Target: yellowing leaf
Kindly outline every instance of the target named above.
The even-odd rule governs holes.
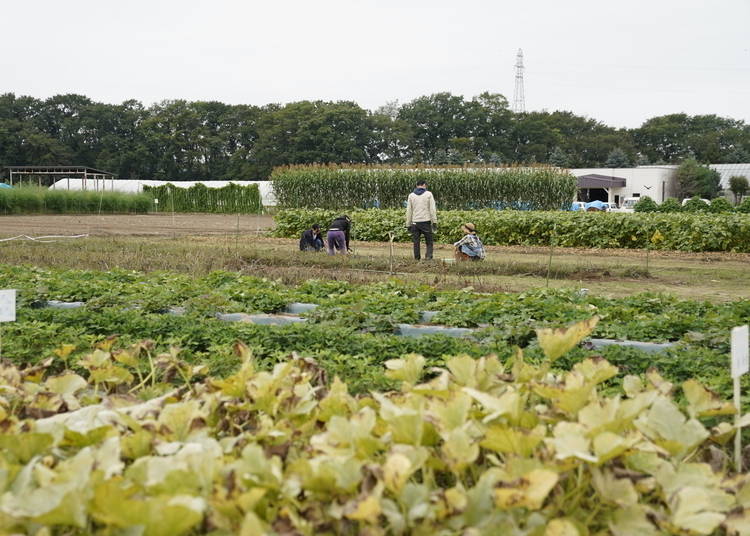
[[[403,454],[396,453],[389,456],[383,465],[383,469],[384,481],[388,489],[395,493],[399,493],[412,473],[412,464],[408,457]]]
[[[681,455],[698,445],[710,435],[701,423],[694,419],[686,419],[673,402],[662,396],[658,396],[649,410],[638,417],[635,422],[636,426],[646,435],[657,442],[661,446],[675,455]]]
[[[614,513],[612,520],[610,522],[609,527],[612,532],[613,536],[655,536],[660,533],[652,523],[647,518],[645,507],[641,505],[629,506],[631,507],[617,509]]]
[[[494,492],[495,505],[502,509],[508,509],[521,507],[533,510],[541,508],[547,496],[557,483],[558,479],[557,473],[544,469],[534,469],[516,481],[499,483]]]
[[[562,421],[558,423],[554,429],[554,437],[547,440],[548,444],[554,448],[556,452],[556,458],[562,460],[568,458],[576,458],[590,462],[597,462],[597,458],[589,451],[590,441],[585,435],[585,430],[582,424]]]
[[[457,428],[450,431],[445,437],[441,450],[445,461],[454,472],[458,473],[463,470],[466,466],[474,462],[479,454],[479,447],[471,438],[464,428]]]
[[[489,422],[501,416],[509,416],[514,418],[518,417],[520,410],[520,404],[521,400],[519,395],[514,389],[510,388],[499,397],[480,391],[470,388],[464,386],[463,391],[468,394],[482,405],[489,414],[483,420],[483,422]]]
[[[423,356],[415,354],[410,354],[401,359],[392,359],[385,362],[387,370],[385,374],[389,379],[400,380],[412,385],[416,384],[422,376],[425,364],[425,360]]]
[[[639,496],[632,482],[628,479],[618,479],[608,470],[601,470],[594,468],[592,471],[592,483],[600,499],[613,504],[623,507],[637,505]]]
[[[355,521],[362,521],[373,524],[377,522],[379,516],[382,512],[379,499],[375,495],[371,495],[366,498],[358,502],[355,510],[347,514],[346,517]]]
[[[669,501],[672,512],[672,523],[683,530],[704,535],[711,535],[725,519],[725,512],[731,508],[733,501],[730,495],[722,492],[700,487],[689,486],[679,490]]]
[[[537,329],[536,331],[539,343],[545,354],[548,359],[553,362],[573,348],[592,332],[598,321],[598,317],[593,317],[589,319],[570,326],[566,328],[551,329],[549,328]]]
[[[691,379],[684,382],[682,386],[688,405],[688,412],[691,417],[702,417],[720,415],[729,415],[734,414],[736,410],[733,404],[723,400],[715,393],[707,389],[696,380]]]
[[[531,430],[525,430],[520,428],[501,425],[493,425],[487,428],[484,440],[481,441],[480,445],[485,448],[498,452],[510,454],[515,454],[525,457],[529,456],[540,442],[544,439],[546,432],[545,427],[541,425]]]
[[[456,383],[459,385],[470,387],[475,387],[477,380],[477,360],[467,355],[463,355],[446,360],[446,366],[450,371]]]
[[[544,532],[544,536],[581,536],[581,533],[573,522],[567,519],[559,518],[549,522]]]
[[[87,387],[88,384],[85,379],[78,375],[73,373],[68,373],[63,375],[48,378],[45,382],[46,388],[51,392],[62,395],[72,395],[81,390]]]

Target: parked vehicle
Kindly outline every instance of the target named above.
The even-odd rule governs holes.
[[[691,198],[686,198],[682,200],[681,205],[684,206],[685,206],[687,202],[691,200]],[[699,199],[708,205],[712,204],[710,200],[701,198],[702,199]]]
[[[639,197],[630,197],[624,199],[619,209],[616,210],[619,212],[623,212],[630,213],[634,212],[634,208],[635,206],[641,198]]]

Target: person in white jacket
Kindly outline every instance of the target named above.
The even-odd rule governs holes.
[[[414,257],[417,261],[421,259],[420,243],[421,239],[421,235],[424,235],[426,246],[426,259],[433,259],[433,234],[436,230],[437,226],[437,216],[435,200],[431,192],[427,191],[427,183],[422,180],[417,182],[415,190],[409,194],[407,201],[406,216],[406,225],[412,235]]]

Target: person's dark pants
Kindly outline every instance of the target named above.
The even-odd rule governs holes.
[[[312,244],[313,245],[308,245],[305,247],[305,251],[312,251],[319,252],[324,247],[324,243],[321,237],[316,237]]]
[[[433,259],[433,239],[432,224],[429,222],[414,222],[412,227],[413,251],[415,260],[420,260],[421,258],[420,244],[421,236],[424,235],[426,247],[426,259]]]
[[[337,252],[345,255],[347,254],[346,241],[346,237],[344,231],[328,231],[327,235],[328,245],[328,249],[327,251],[328,255],[333,255]]]

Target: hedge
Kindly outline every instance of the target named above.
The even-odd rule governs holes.
[[[147,213],[153,204],[150,196],[143,194],[135,194],[90,190],[84,191],[41,188],[33,186],[22,186],[6,189],[0,189],[0,214],[52,213],[56,214],[73,213],[77,214],[86,213]]]
[[[144,190],[154,199],[158,199],[158,210],[165,212],[169,211],[199,213],[260,213],[262,209],[261,196],[257,184],[247,185],[229,184],[220,188],[209,188],[202,184],[197,184],[188,188],[177,187],[171,184],[155,187],[144,186]]]
[[[441,208],[452,209],[511,208],[549,210],[568,208],[576,192],[576,178],[566,171],[548,166],[499,168],[495,167],[403,166],[327,165],[298,165],[276,168],[270,176],[280,208],[326,208],[333,209],[378,207],[383,208],[401,208],[418,179],[426,180]]]
[[[439,227],[436,238],[442,243],[454,242],[461,236],[460,225],[467,221],[475,224],[485,245],[512,245],[547,246],[554,240],[554,244],[561,247],[655,249],[699,252],[704,251],[750,252],[750,216],[743,214],[705,214],[617,213],[520,211],[458,211],[444,210],[438,212]],[[405,210],[384,210],[370,209],[347,211],[353,222],[352,238],[367,241],[387,241],[391,232],[397,241],[409,241],[409,235],[405,227]],[[297,238],[302,231],[316,222],[325,227],[341,211],[299,209],[279,211],[275,217],[276,227],[275,234],[280,237]],[[657,230],[661,238],[654,239]]]

